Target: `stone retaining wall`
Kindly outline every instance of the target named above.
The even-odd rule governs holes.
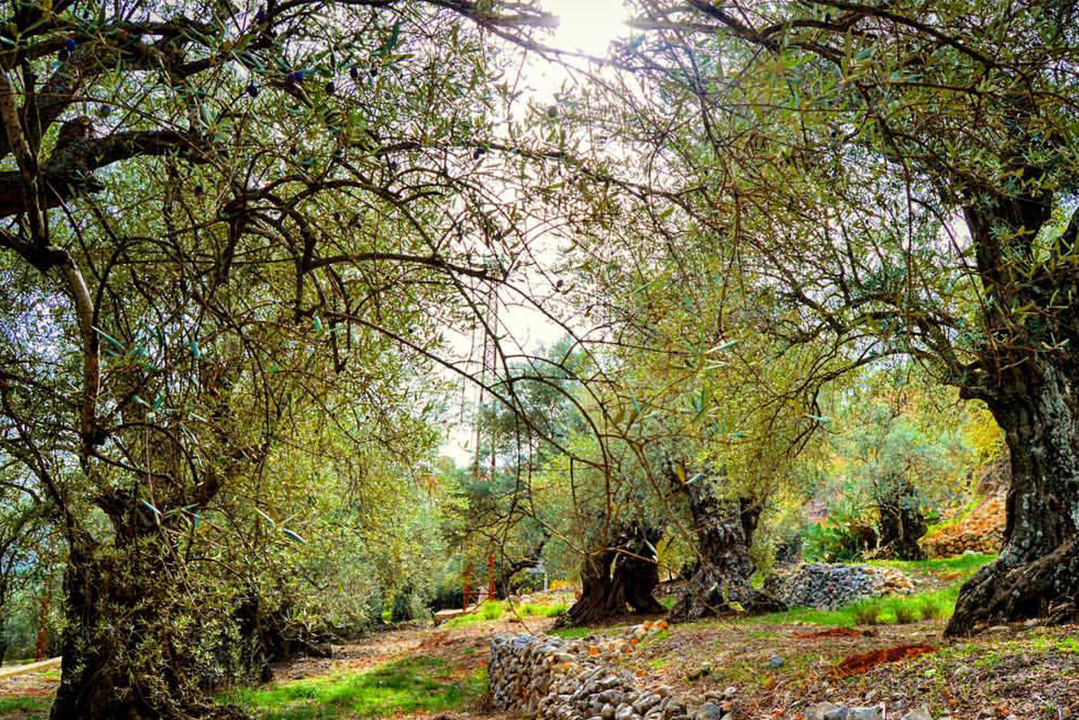
[[[737,691],[734,687],[685,698],[676,696],[670,687],[639,678],[612,665],[611,661],[620,654],[629,652],[648,634],[666,629],[666,622],[638,625],[620,637],[587,638],[572,641],[554,637],[504,633],[492,639],[488,669],[489,695],[493,708],[510,711],[527,720],[733,720]],[[851,707],[821,701],[805,709],[806,720],[884,720],[883,705]],[[918,709],[903,715],[901,720],[933,720],[926,710]]]
[[[644,634],[657,631],[658,626],[638,627],[632,630],[628,638],[606,639],[594,642],[564,640],[556,637],[513,634],[501,634],[492,639],[488,669],[489,694],[494,708],[513,711],[525,717],[540,720],[572,720],[576,718],[591,720],[729,720],[735,689],[730,687],[724,693],[710,693],[705,701],[690,707],[675,697],[669,686],[651,684],[611,665],[610,658],[629,651]]]
[[[904,573],[892,568],[864,565],[853,565],[818,563],[807,563],[778,571],[765,582],[764,589],[791,607],[804,606],[826,609],[834,609],[855,600],[872,598],[890,594],[908,594],[915,591],[914,582]]]
[[[940,528],[936,533],[921,540],[920,544],[930,558],[946,558],[970,552],[981,553],[997,553],[1001,548],[1006,521],[1004,496],[996,496],[983,501],[969,516],[955,521]]]

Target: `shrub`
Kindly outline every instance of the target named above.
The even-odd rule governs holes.
[[[880,608],[875,602],[864,602],[856,604],[852,607],[852,614],[856,624],[861,625],[876,625],[880,624]]]
[[[918,609],[921,618],[925,620],[938,619],[942,617],[945,613],[945,609],[942,604],[932,597],[925,597],[919,602]]]
[[[430,618],[431,614],[420,595],[410,588],[406,588],[399,591],[394,599],[391,611],[391,618],[393,622]]]
[[[827,523],[811,523],[802,530],[803,553],[806,560],[811,561],[836,562],[849,562],[861,558],[868,549],[876,546],[877,542],[875,519],[858,504],[847,497],[856,494],[848,487],[846,494],[841,494],[841,499],[831,504],[829,508],[829,519]]]
[[[900,604],[896,606],[895,611],[896,622],[899,624],[909,624],[915,622],[919,619],[920,614],[916,608],[905,604]]]
[[[500,618],[503,614],[504,608],[501,602],[493,600],[486,600],[481,606],[478,613],[483,620],[495,620]]]

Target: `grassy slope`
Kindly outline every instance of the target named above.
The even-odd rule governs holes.
[[[426,712],[430,713],[457,710],[478,699],[486,689],[486,673],[481,668],[459,678],[443,660],[429,657],[411,657],[388,663],[367,671],[339,674],[280,684],[269,688],[240,690],[228,698],[248,708],[261,720],[332,720],[348,718],[374,718],[406,713]]]

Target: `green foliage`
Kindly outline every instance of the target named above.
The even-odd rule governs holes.
[[[267,689],[239,691],[228,697],[253,711],[259,720],[343,720],[347,718],[375,718],[422,713],[436,713],[460,710],[480,698],[486,688],[486,675],[482,669],[469,672],[462,678],[445,661],[430,657],[414,657],[393,662],[360,673],[344,674],[280,684]]]
[[[390,618],[394,623],[415,620],[428,619],[432,616],[421,595],[408,585],[398,591],[394,598],[391,610]]]
[[[876,542],[875,518],[867,513],[867,508],[860,501],[857,486],[849,482],[833,499],[828,506],[828,517],[826,521],[807,525],[802,534],[804,555],[807,560],[829,562],[847,562],[859,559]]]

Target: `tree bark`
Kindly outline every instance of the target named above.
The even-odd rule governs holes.
[[[61,681],[50,714],[51,720],[189,720],[194,717],[210,720],[246,718],[239,708],[215,703],[199,691],[201,679],[191,675],[194,662],[188,652],[198,631],[197,623],[186,632],[177,626],[167,595],[176,589],[158,579],[176,576],[177,566],[169,564],[167,554],[154,553],[148,559],[143,545],[141,558],[131,547],[105,548],[88,539],[71,545],[64,581],[66,625],[63,633]],[[157,646],[150,653],[143,648],[149,637]]]
[[[635,523],[620,533],[618,545],[587,556],[581,568],[582,594],[567,613],[566,625],[582,625],[599,624],[624,615],[629,611],[638,614],[660,614],[665,608],[651,595],[660,582],[654,550],[655,544],[662,536],[662,531]]]
[[[723,500],[717,498],[705,478],[687,483],[672,479],[687,497],[696,535],[699,558],[698,569],[690,580],[688,588],[671,610],[670,618],[675,621],[684,621],[736,611],[738,606],[752,614],[783,610],[787,607],[776,598],[751,586],[750,579],[756,567],[749,554],[761,510],[760,505],[751,499]]]
[[[916,489],[906,478],[887,478],[878,501],[879,523],[879,547],[876,556],[904,560],[923,560],[926,556],[918,541],[928,531],[928,525],[920,506],[920,498]]]
[[[963,586],[946,633],[951,636],[966,635],[986,626],[1040,617],[1049,622],[1061,622],[1079,618],[1079,548],[1076,543],[1079,526],[1079,461],[1075,455],[1079,442],[1074,375],[1045,358],[1036,357],[1011,371],[1011,383],[999,399],[990,403],[990,408],[1005,433],[1011,457],[1012,482],[1007,497],[1004,543],[998,560],[980,570]]]

